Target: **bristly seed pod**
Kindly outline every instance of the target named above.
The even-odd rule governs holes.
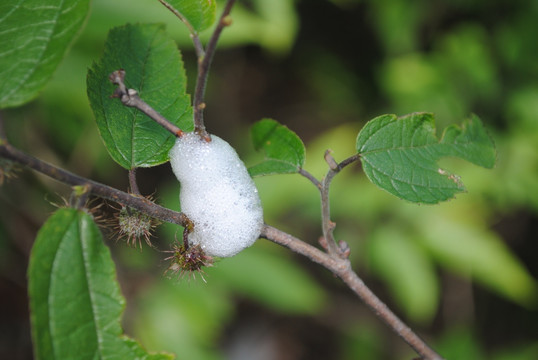
[[[122,206],[121,210],[116,214],[117,222],[115,225],[115,229],[117,233],[118,239],[126,238],[126,241],[128,245],[136,247],[137,243],[141,249],[142,247],[142,240],[143,238],[148,246],[153,247],[153,246],[150,240],[154,228],[157,224],[156,220],[149,216],[134,209],[128,207]]]
[[[3,185],[4,181],[11,179],[16,178],[16,172],[20,170],[19,169],[12,161],[5,159],[0,159],[0,186]]]
[[[165,273],[166,274],[170,272],[174,274],[178,274],[181,279],[185,274],[194,279],[197,272],[201,277],[204,282],[205,282],[203,267],[210,267],[213,263],[213,257],[206,255],[200,245],[193,245],[188,247],[184,244],[177,243],[172,245],[172,250],[166,252],[173,254],[164,260],[171,260],[171,262]]]

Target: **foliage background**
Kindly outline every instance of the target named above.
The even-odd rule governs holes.
[[[352,155],[355,135],[366,121],[382,113],[436,112],[438,129],[460,120],[472,111],[480,115],[497,143],[499,156],[497,168],[491,171],[448,159],[444,163],[462,177],[470,192],[448,203],[435,207],[411,205],[400,201],[370,185],[358,167],[338,175],[332,190],[333,219],[337,222],[336,236],[351,244],[354,267],[383,299],[448,358],[457,359],[538,359],[538,313],[536,309],[538,178],[538,54],[537,3],[531,0],[505,1],[471,1],[337,0],[329,1],[251,0],[234,9],[234,26],[224,32],[209,81],[206,117],[207,129],[235,145],[248,166],[256,162],[248,135],[248,125],[264,117],[274,117],[295,131],[307,143],[307,169],[320,177],[324,173],[323,151],[331,147],[337,160]],[[108,240],[117,262],[121,288],[128,301],[124,327],[151,350],[170,350],[180,358],[207,359],[410,359],[413,353],[394,336],[329,273],[264,240],[233,259],[222,260],[207,274],[208,284],[196,281],[176,283],[162,278],[163,253],[130,249]],[[26,107],[3,112],[11,142],[28,152],[72,171],[125,190],[127,186],[127,174],[109,158],[99,138],[86,96],[85,79],[87,69],[100,55],[108,28],[128,22],[165,22],[181,48],[193,89],[195,58],[185,29],[175,18],[153,0],[136,2],[96,0],[84,31],[41,96]],[[28,253],[38,228],[68,192],[65,186],[23,171],[18,179],[0,187],[0,289],[1,299],[0,358],[25,359],[32,358],[26,294],[26,273]],[[314,243],[319,235],[319,208],[316,190],[296,174],[257,179],[268,222]],[[143,193],[153,193],[163,203],[177,210],[178,187],[167,164],[154,169],[140,171],[140,186]],[[177,231],[165,224],[155,242],[165,250]]]

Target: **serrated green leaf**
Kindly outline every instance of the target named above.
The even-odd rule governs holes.
[[[170,354],[148,354],[137,342],[122,335],[120,322],[125,303],[116,280],[115,268],[108,249],[104,244],[100,231],[89,215],[82,211],[64,208],[53,214],[40,230],[31,253],[28,273],[32,331],[35,359],[78,359],[135,359],[158,360],[173,359]]]
[[[111,72],[121,69],[126,71],[125,83],[127,87],[137,90],[141,98],[166,118],[185,131],[191,131],[193,127],[190,98],[186,91],[186,77],[181,57],[174,41],[167,36],[162,25],[128,25],[112,29],[106,41],[104,55],[98,63],[94,63],[88,74],[87,86],[89,100],[94,113],[100,134],[109,153],[116,162],[128,170],[137,167],[151,167],[168,161],[168,154],[175,141],[175,137],[143,113],[133,108],[126,107],[117,99],[111,98],[115,88],[108,78]]]
[[[379,187],[401,198],[412,202],[433,204],[453,198],[456,193],[465,191],[465,187],[457,175],[451,174],[437,165],[439,158],[450,156],[459,157],[480,166],[490,168],[494,166],[496,156],[494,144],[486,132],[479,118],[474,115],[464,123],[462,127],[451,126],[446,129],[440,141],[436,138],[433,115],[426,113],[415,113],[398,118],[394,115],[382,115],[368,122],[357,137],[356,148],[361,157],[363,168],[369,179]]]
[[[216,14],[216,4],[215,0],[159,0],[163,4],[173,12],[179,14],[182,20],[192,27],[195,32],[200,32],[210,27],[215,22]]]
[[[305,148],[303,143],[299,137],[292,131],[285,126],[272,119],[264,119],[252,125],[251,132],[252,138],[255,149],[264,153],[265,159],[262,163],[252,166],[248,170],[252,177],[274,174],[297,173],[302,167],[305,160]]]
[[[57,67],[75,36],[79,31],[83,24],[89,8],[89,0],[3,0],[0,5],[0,80],[0,108],[17,106],[29,101],[36,96],[50,78]]]

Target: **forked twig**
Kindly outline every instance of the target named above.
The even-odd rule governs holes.
[[[443,359],[400,319],[373,293],[353,270],[349,260],[350,250],[347,244],[343,240],[337,243],[333,236],[333,232],[336,225],[330,218],[330,206],[329,191],[332,180],[345,167],[357,161],[361,157],[358,153],[353,155],[338,164],[332,156],[328,149],[323,156],[328,165],[329,169],[322,181],[317,180],[314,176],[305,170],[298,172],[309,179],[320,191],[322,214],[322,226],[323,236],[321,244],[328,252],[324,252],[288,234],[266,225],[263,230],[261,236],[303,255],[326,268],[345,282],[352,291],[384,322],[422,357],[428,360],[439,360]]]

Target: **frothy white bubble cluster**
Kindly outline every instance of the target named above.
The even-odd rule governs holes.
[[[214,135],[211,136],[212,141],[208,142],[201,139],[197,134],[188,133],[177,139],[175,144],[170,152],[170,162],[175,175],[181,183],[180,196],[181,210],[194,222],[194,230],[189,236],[189,243],[201,246],[207,255],[222,257],[231,257],[254,243],[259,236],[263,225],[263,213],[258,192],[244,165],[233,148],[225,141]]]

